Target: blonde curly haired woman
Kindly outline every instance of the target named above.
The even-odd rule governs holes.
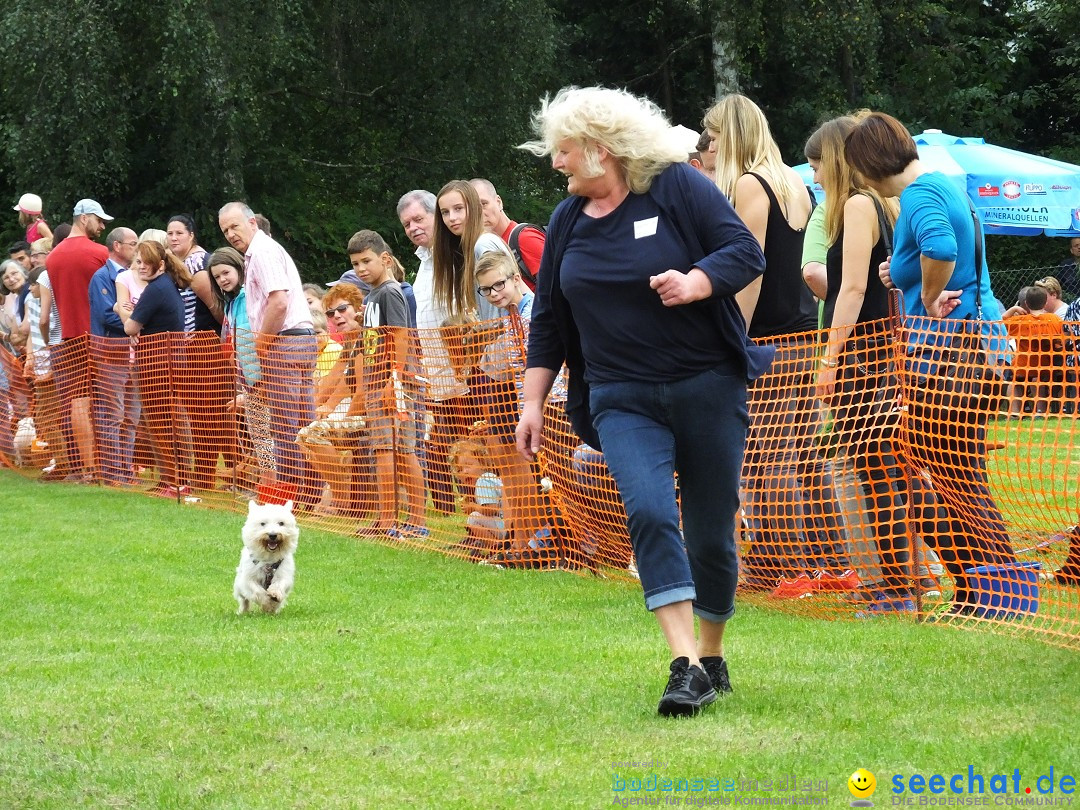
[[[731,688],[723,646],[725,623],[733,616],[738,564],[733,531],[747,422],[746,383],[766,369],[772,352],[749,343],[734,295],[759,277],[764,261],[756,241],[714,185],[686,163],[687,153],[656,104],[622,91],[599,88],[565,88],[533,117],[537,140],[522,146],[535,154],[551,156],[553,168],[566,176],[569,196],[552,214],[532,316],[517,447],[530,461],[543,446],[544,402],[565,360],[569,370],[568,415],[582,439],[602,451],[624,502],[646,606],[655,616],[674,660],[658,714],[691,716]],[[678,471],[682,503],[676,500],[673,476]]]

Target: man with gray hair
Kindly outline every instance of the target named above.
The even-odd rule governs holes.
[[[309,507],[318,501],[319,494],[314,473],[296,443],[297,432],[315,419],[313,372],[318,351],[312,320],[297,268],[286,250],[258,227],[254,212],[245,202],[229,202],[219,210],[219,226],[228,244],[244,255],[247,312],[261,366],[262,379],[255,390],[270,408],[278,488],[275,499],[292,500]]]
[[[96,372],[93,376],[93,408],[95,441],[98,459],[97,468],[104,483],[119,486],[130,485],[133,480],[132,462],[136,430],[141,410],[136,383],[132,372],[130,342],[116,308],[117,301],[116,278],[124,270],[130,268],[138,241],[136,232],[123,226],[113,229],[105,239],[109,254],[103,266],[95,272],[89,283],[88,293],[90,306],[91,360]]]
[[[397,205],[397,214],[407,237],[416,247],[415,253],[420,263],[413,285],[417,308],[416,318],[418,329],[440,328],[446,315],[436,304],[434,294],[434,274],[432,248],[434,238],[436,199],[433,193],[418,188],[403,195]]]

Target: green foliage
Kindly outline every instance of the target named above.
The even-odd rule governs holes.
[[[101,0],[73,3],[40,4],[24,0],[13,0],[0,15],[0,45],[6,54],[16,55],[0,89],[0,141],[8,168],[17,185],[30,184],[47,200],[69,199],[73,202],[93,190],[104,196],[116,194],[123,186],[122,170],[131,157],[128,141],[133,129],[128,107],[130,93],[129,76],[114,74],[113,67],[120,40],[116,4]]]
[[[565,26],[570,61],[563,66],[563,84],[618,86],[651,98],[667,110],[673,122],[700,130],[702,114],[712,98],[712,79],[710,73],[712,32],[708,1],[698,0],[635,0],[620,6],[618,13],[613,14],[610,4],[572,0],[558,0],[554,3]]]
[[[19,0],[0,10],[0,39],[8,53],[26,53],[19,78],[0,87],[0,127],[7,191],[32,189],[46,199],[46,215],[55,222],[69,217],[70,200],[93,195],[121,220],[140,228],[160,224],[173,212],[193,211],[206,246],[219,245],[216,211],[228,199],[244,199],[271,219],[275,232],[291,249],[305,277],[323,281],[340,273],[347,238],[361,227],[375,227],[409,255],[393,209],[399,194],[416,186],[436,189],[451,178],[486,174],[504,188],[545,188],[549,200],[557,199],[544,167],[515,153],[513,147],[527,137],[528,114],[542,93],[555,86],[556,35],[553,17],[544,4],[499,0],[452,6],[430,0],[335,3],[276,0],[254,9],[220,0],[150,0],[137,6],[105,2],[42,6]]]

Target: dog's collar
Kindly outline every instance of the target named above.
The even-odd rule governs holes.
[[[280,566],[283,560],[279,560],[273,564],[267,563],[265,564],[253,556],[252,561],[256,566],[263,565],[269,570],[276,571]]]

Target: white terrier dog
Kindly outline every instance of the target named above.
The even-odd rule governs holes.
[[[234,595],[238,602],[238,614],[244,614],[249,610],[251,602],[256,602],[266,613],[276,613],[283,608],[294,583],[295,567],[294,556],[300,533],[293,512],[293,504],[290,500],[285,505],[271,504],[260,504],[251,499],[247,519],[242,530],[243,548],[234,583]]]

